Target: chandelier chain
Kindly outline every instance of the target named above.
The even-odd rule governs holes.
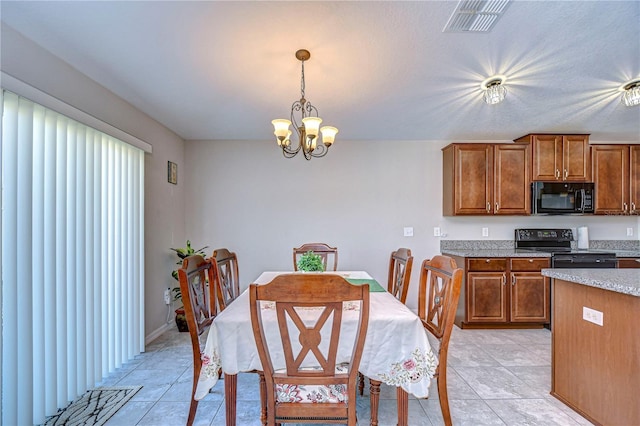
[[[304,99],[305,97],[305,85],[304,66],[304,61],[301,61],[301,98]]]

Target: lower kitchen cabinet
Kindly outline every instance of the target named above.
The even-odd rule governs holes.
[[[543,277],[540,272],[541,269],[550,267],[550,259],[537,257],[531,258],[463,258],[457,257],[456,262],[465,268],[465,282],[463,286],[455,323],[462,328],[482,328],[539,327],[550,322],[550,281],[548,277]]]

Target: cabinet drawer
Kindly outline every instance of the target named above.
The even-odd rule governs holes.
[[[507,258],[472,258],[468,260],[468,271],[506,271],[507,267]]]
[[[539,271],[544,268],[550,268],[550,258],[535,258],[512,258],[510,267],[511,271]]]
[[[618,259],[618,267],[621,268],[640,268],[640,258],[636,259],[637,258],[622,258]]]

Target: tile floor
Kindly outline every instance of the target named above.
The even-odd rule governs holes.
[[[453,424],[474,426],[489,425],[590,425],[592,424],[550,395],[550,330],[462,330],[455,328],[452,337],[449,354],[448,388]],[[146,353],[140,355],[103,381],[102,385],[144,385],[138,394],[107,422],[107,426],[134,425],[181,426],[185,424],[188,413],[192,378],[191,362],[192,358],[188,334],[170,330],[148,345]],[[238,374],[237,426],[260,425],[259,415],[260,407],[257,374]],[[430,399],[419,400],[409,397],[409,426],[435,426],[443,424],[434,380]],[[210,394],[199,403],[195,425],[225,425],[223,382],[219,381]],[[380,426],[396,425],[395,389],[382,386],[379,416]],[[359,425],[369,425],[369,401],[367,392],[358,402]]]

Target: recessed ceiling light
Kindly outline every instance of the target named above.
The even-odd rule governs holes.
[[[504,84],[507,78],[503,75],[495,75],[484,80],[481,84],[481,88],[484,92],[483,98],[486,103],[490,105],[493,105],[501,102],[505,99],[507,90]]]
[[[633,106],[640,105],[640,78],[630,81],[620,86],[618,90],[624,93],[623,94],[621,100],[626,106]]]

